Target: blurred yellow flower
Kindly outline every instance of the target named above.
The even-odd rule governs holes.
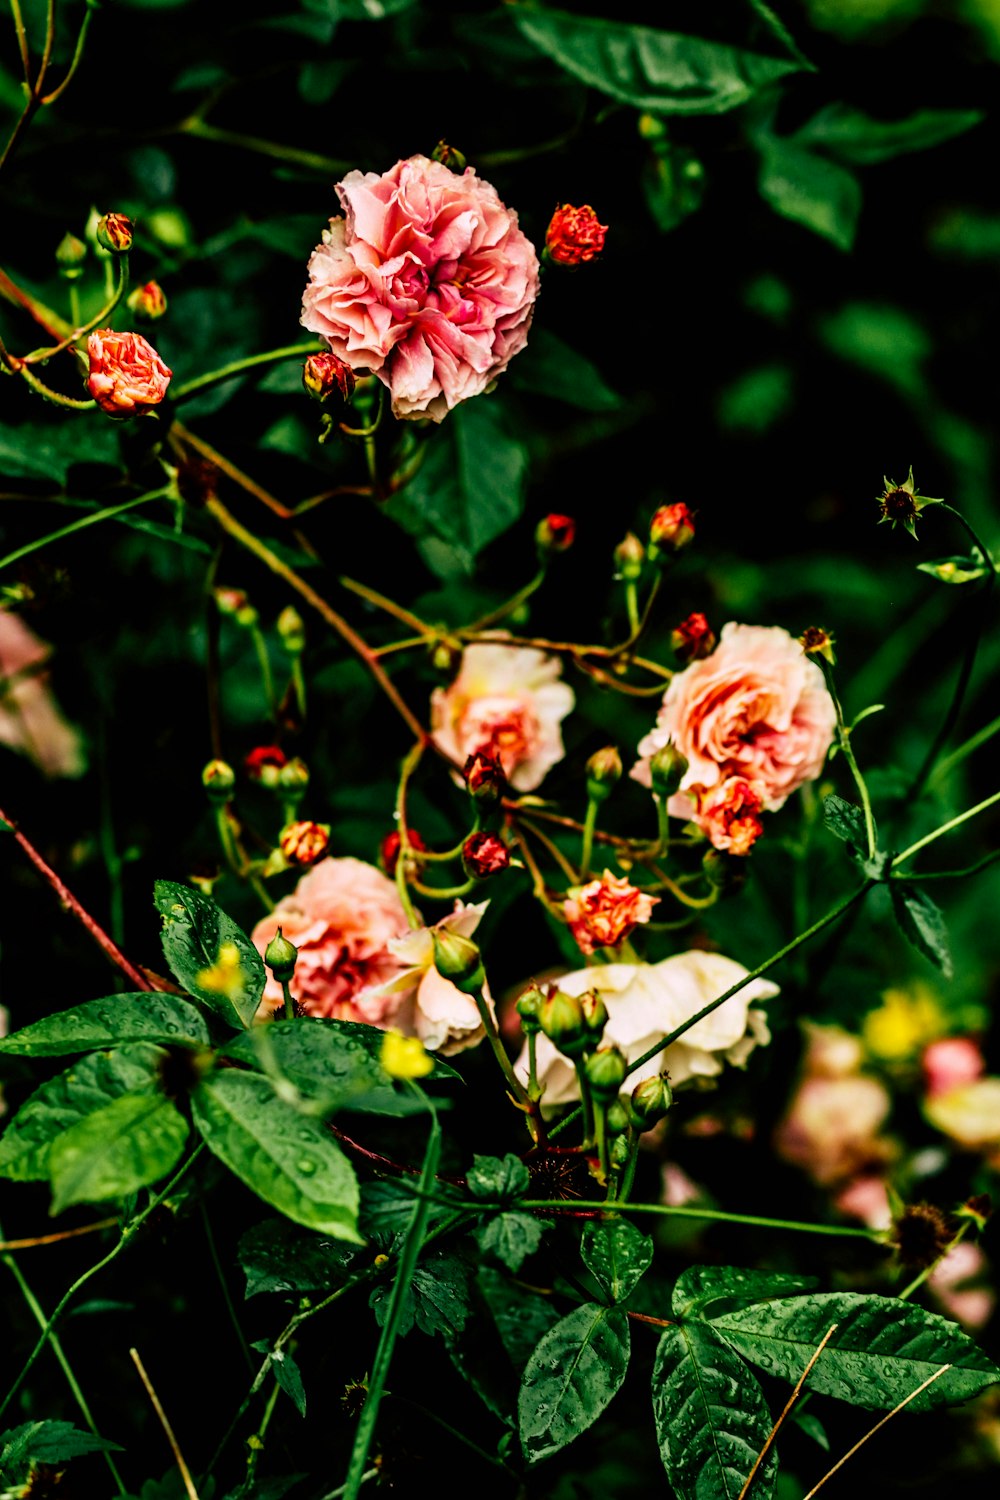
[[[933,990],[921,981],[915,981],[906,988],[893,988],[884,992],[881,1005],[867,1014],[862,1022],[861,1033],[867,1051],[875,1059],[889,1063],[904,1062],[917,1056],[928,1044],[944,1034],[947,1027],[946,1017]]]
[[[426,1076],[433,1070],[434,1062],[418,1037],[405,1035],[397,1029],[386,1030],[382,1045],[380,1061],[384,1070],[390,1077],[398,1079],[414,1079]]]
[[[197,973],[196,982],[199,987],[208,991],[222,994],[232,1000],[242,994],[246,985],[246,977],[242,968],[239,948],[234,943],[225,943],[219,946],[215,964]]]

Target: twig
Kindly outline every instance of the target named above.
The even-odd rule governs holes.
[[[129,1351],[130,1355],[157,1415],[171,1449],[185,1488],[190,1500],[200,1500],[192,1477],[181,1452],[171,1426],[160,1401],[143,1365],[137,1350],[133,1346]]]
[[[838,1325],[833,1323],[829,1328],[810,1358],[796,1384],[785,1406],[773,1426],[738,1496],[738,1500],[744,1500],[755,1476],[771,1448],[781,1427],[797,1401],[807,1378],[822,1352]]]
[[[4,1241],[0,1241],[0,1254],[47,1245],[119,1225],[118,1217],[111,1217],[99,1221],[71,1229],[40,1236]]]
[[[946,1364],[940,1368],[905,1398],[860,1439],[815,1485],[803,1499],[811,1500],[822,1486],[857,1452],[859,1448],[873,1436],[892,1418],[935,1381],[952,1368],[951,1364]]]

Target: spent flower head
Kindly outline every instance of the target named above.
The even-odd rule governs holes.
[[[900,485],[884,476],[885,489],[878,499],[880,510],[880,523],[887,520],[893,529],[899,523],[916,539],[915,522],[920,513],[926,506],[944,502],[942,497],[932,498],[917,493],[911,464],[907,479]]]

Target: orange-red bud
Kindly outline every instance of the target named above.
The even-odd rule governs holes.
[[[546,249],[551,260],[562,265],[573,267],[592,260],[603,250],[608,226],[600,224],[592,207],[588,204],[578,208],[568,204],[558,204],[546,232]]]
[[[306,359],[303,369],[303,384],[308,394],[318,401],[325,402],[336,390],[345,402],[349,401],[354,391],[356,382],[353,370],[345,363],[332,353],[314,353]]]

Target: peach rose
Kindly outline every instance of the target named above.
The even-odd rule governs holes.
[[[659,898],[643,892],[632,886],[626,878],[614,876],[606,869],[601,878],[571,890],[563,905],[563,910],[574,939],[584,954],[592,954],[597,948],[618,946],[637,923],[647,923]]]
[[[609,1014],[601,1045],[618,1045],[630,1063],[746,975],[746,968],[721,954],[692,950],[653,964],[614,964],[590,967],[561,976],[557,982],[562,992],[578,996],[594,988],[601,994]],[[756,1045],[770,1040],[764,1013],[752,1005],[776,995],[779,988],[768,980],[756,979],[629,1075],[621,1092],[629,1094],[637,1084],[667,1069],[673,1087],[696,1078],[713,1078],[722,1072],[725,1061],[742,1068]],[[547,1110],[573,1102],[580,1097],[574,1065],[542,1034],[536,1038],[537,1077],[544,1085],[543,1107]],[[526,1045],[514,1066],[519,1077],[528,1080],[528,1054]]]
[[[427,1049],[449,1055],[478,1044],[486,1033],[475,1000],[441,975],[434,965],[433,931],[449,932],[468,939],[476,929],[489,902],[466,904],[456,901],[454,910],[431,927],[417,929],[389,942],[390,950],[402,970],[365,998],[365,1003],[384,1002],[393,1008],[392,1026],[406,1035],[418,1037]],[[484,983],[483,995],[493,1015],[493,1002]]]
[[[394,884],[374,867],[354,858],[324,858],[300,879],[294,891],[253,929],[252,939],[262,956],[278,928],[299,949],[291,991],[308,1015],[365,1022],[381,1026],[395,1024],[395,1008],[390,1000],[369,992],[400,972],[402,965],[387,945],[408,930],[408,923]],[[261,1003],[260,1016],[268,1015],[282,1004],[282,987],[270,976]]]
[[[520,792],[536,789],[549,769],[565,755],[559,724],[574,706],[573,690],[559,679],[562,666],[558,659],[534,648],[521,649],[499,642],[468,645],[463,654],[459,673],[448,688],[435,688],[431,701],[431,727],[436,744],[459,765],[478,752],[498,755],[511,786]]]
[[[762,796],[752,785],[740,777],[731,777],[716,786],[707,790],[691,789],[698,792],[695,802],[697,821],[707,834],[714,847],[737,856],[745,856],[763,831],[763,825],[759,816],[762,806]]]
[[[630,774],[645,785],[651,785],[649,758],[669,742],[689,761],[678,792],[669,801],[670,814],[700,823],[714,843],[720,828],[699,812],[699,803],[730,778],[739,778],[754,788],[765,810],[777,810],[794,790],[821,773],[835,730],[835,712],[821,672],[792,637],[781,628],[728,623],[723,627],[717,649],[678,672],[666,691],[655,728],[639,742],[640,759]]]
[[[351,171],[336,188],[345,216],[332,218],[309,262],[301,323],[326,340],[332,352],[349,366],[373,372],[390,391],[396,417],[441,419],[458,403],[485,390],[525,344],[539,285],[539,266],[535,250],[493,188],[468,167],[461,175],[422,155],[414,155],[381,175]]]
[[[847,1187],[850,1180],[885,1164],[894,1152],[891,1143],[879,1135],[891,1111],[891,1097],[882,1081],[859,1072],[864,1052],[859,1038],[837,1027],[805,1024],[807,1044],[799,1083],[774,1134],[775,1149],[782,1158],[804,1169],[817,1185]],[[841,1205],[844,1212],[854,1212],[849,1198]]]
[[[19,616],[7,610],[0,610],[0,743],[29,757],[46,777],[80,776],[86,768],[86,759],[80,734],[63,716],[47,684],[47,673],[42,669],[52,649],[31,631]]]
[[[87,384],[90,394],[106,413],[115,417],[126,417],[141,413],[159,404],[165,398],[172,374],[155,349],[141,335],[129,332],[121,333],[106,329],[93,332],[88,339],[89,373]]]

